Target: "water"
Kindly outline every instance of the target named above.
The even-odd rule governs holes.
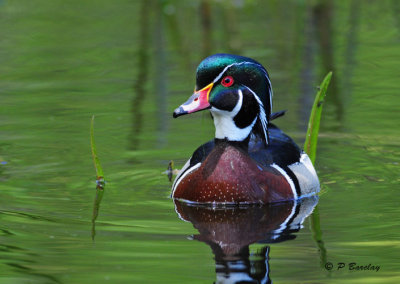
[[[399,170],[400,146],[398,81],[399,75],[399,5],[397,1],[324,1],[308,4],[303,1],[234,1],[230,3],[215,1],[98,1],[94,3],[78,1],[3,1],[0,6],[0,283],[212,283],[221,277],[221,267],[234,263],[250,267],[261,277],[267,276],[275,283],[398,283],[400,279],[399,266]],[[213,137],[213,126],[206,112],[172,120],[172,110],[188,98],[193,89],[195,67],[205,56],[217,52],[231,52],[255,58],[268,68],[274,88],[274,110],[288,109],[288,114],[276,123],[300,144],[304,141],[306,123],[316,87],[330,69],[334,74],[324,109],[316,165],[322,187],[317,209],[322,235],[316,229],[316,213],[304,221],[303,229],[291,231],[279,242],[271,242],[266,231],[249,242],[259,241],[244,247],[236,259],[225,259],[204,242],[204,230],[209,230],[207,223],[198,224],[195,214],[185,222],[180,219],[169,196],[171,184],[163,173],[172,158],[179,169],[197,146]],[[95,195],[95,173],[91,159],[89,131],[90,117],[95,114],[95,139],[107,182],[93,236],[92,218]],[[270,211],[200,212],[217,220],[215,230],[222,230],[234,217],[238,224],[263,224],[252,216],[272,216]],[[349,264],[378,266],[379,270],[349,270]],[[254,234],[267,226],[251,225],[248,231]],[[323,266],[330,261],[334,267],[329,271]],[[242,231],[228,226],[226,232]],[[338,263],[344,263],[346,267],[338,270]],[[220,214],[233,217],[218,219]]]

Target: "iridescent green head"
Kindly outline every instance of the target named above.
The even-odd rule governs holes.
[[[259,63],[253,59],[241,56],[228,54],[215,54],[204,59],[198,66],[196,76],[196,90],[200,90],[212,82],[217,81],[224,76],[232,76],[236,87],[243,85],[251,89],[259,98],[263,104],[268,119],[270,117],[272,105],[272,88],[267,70]],[[215,89],[218,86],[214,86]]]
[[[211,109],[211,113],[214,119],[214,123],[216,127],[216,138],[226,139],[234,141],[240,141],[246,139],[251,133],[260,134],[264,137],[267,143],[267,126],[271,114],[272,104],[272,89],[268,74],[265,68],[255,60],[241,56],[226,54],[215,54],[203,60],[198,67],[196,75],[196,91],[188,101],[175,110],[174,117],[206,109]]]

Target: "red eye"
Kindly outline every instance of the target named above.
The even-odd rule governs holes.
[[[233,85],[234,81],[235,80],[231,77],[233,76],[227,76],[223,78],[221,82],[221,84],[225,87],[229,87]]]

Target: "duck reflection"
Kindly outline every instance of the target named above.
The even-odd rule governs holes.
[[[267,244],[255,253],[250,253],[249,245],[256,243],[266,244],[279,242],[296,238],[295,232],[299,231],[305,218],[311,214],[318,201],[318,197],[314,196],[300,200],[261,206],[235,207],[227,208],[216,208],[201,206],[196,206],[180,202],[175,200],[175,209],[180,219],[191,223],[200,232],[191,238],[205,243],[210,246],[215,256],[216,272],[216,283],[271,283],[269,272],[269,254],[270,248]]]

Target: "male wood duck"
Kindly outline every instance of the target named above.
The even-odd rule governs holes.
[[[314,168],[307,154],[302,151],[293,141],[270,121],[280,116],[284,112],[272,113],[272,88],[268,73],[262,65],[253,59],[235,55],[225,54],[215,54],[203,60],[197,68],[195,92],[189,99],[173,112],[174,117],[209,109],[215,125],[215,138],[199,147],[193,154],[176,177],[172,187],[172,198],[195,204],[230,205],[262,203],[262,204],[292,200],[315,194],[319,191],[319,181]]]

